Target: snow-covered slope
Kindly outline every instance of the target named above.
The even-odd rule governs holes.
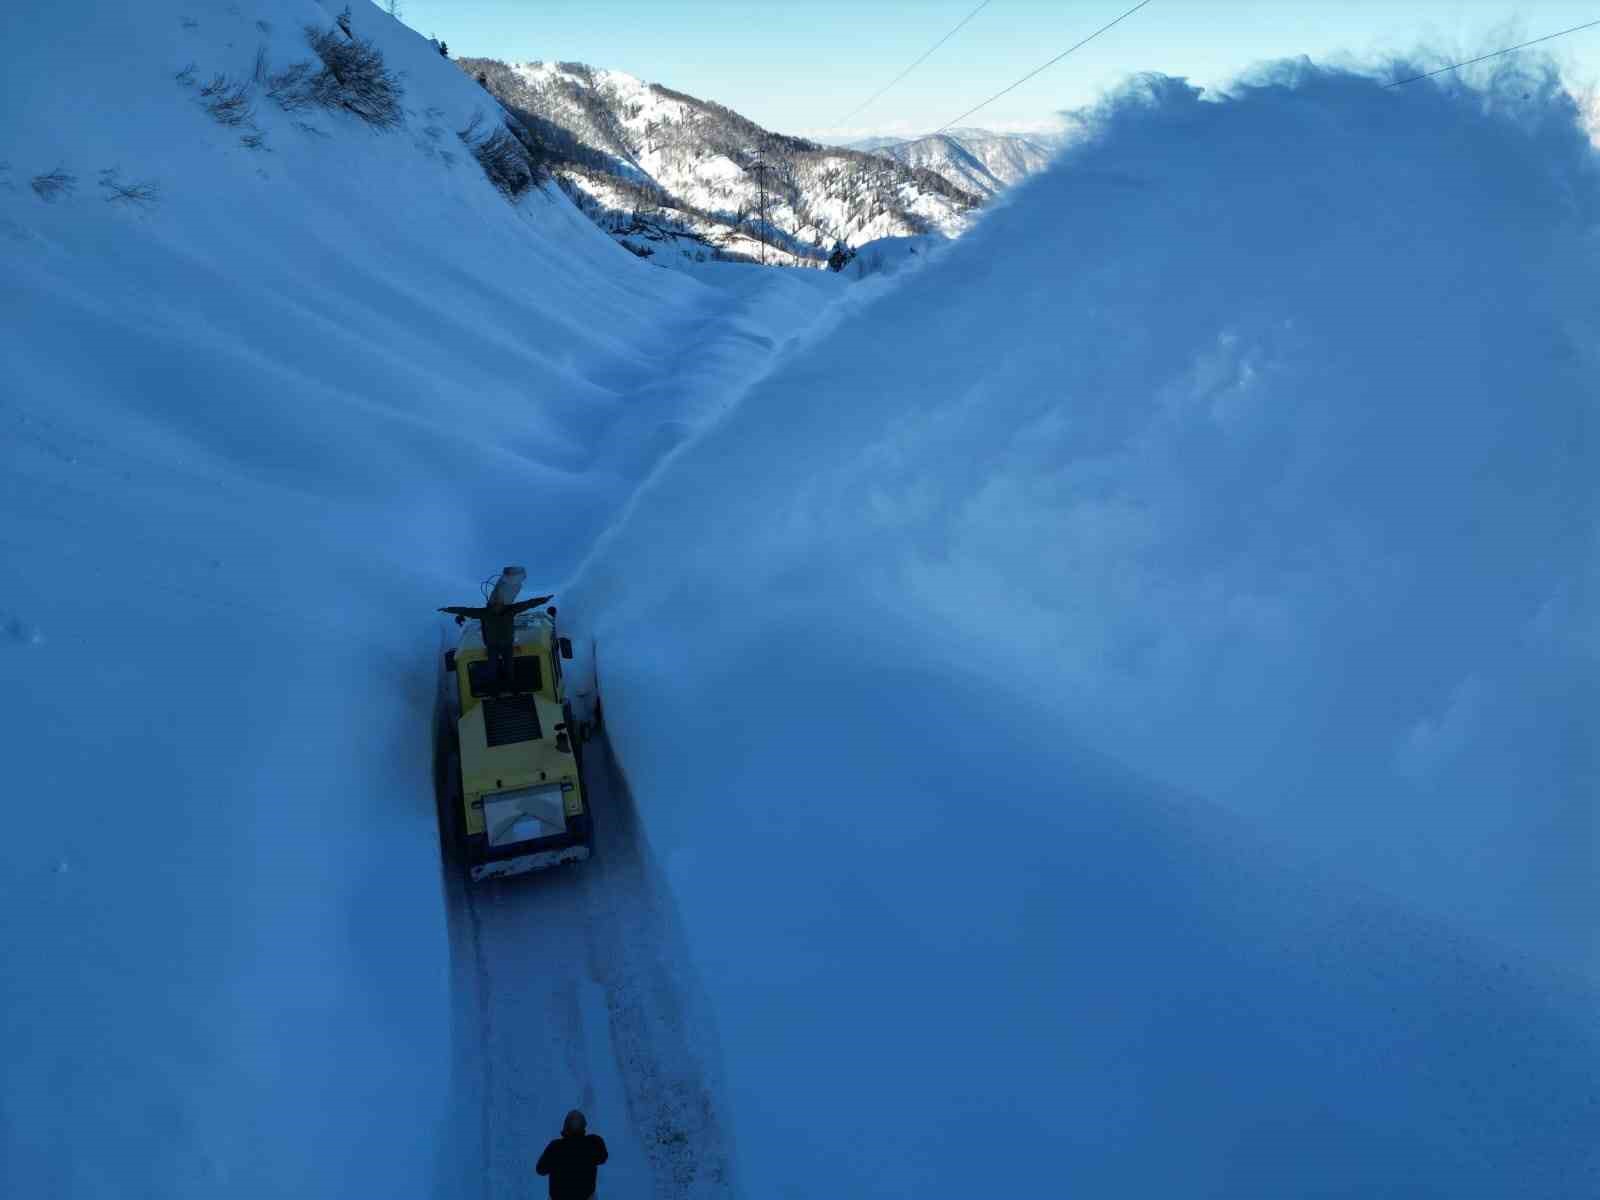
[[[693,253],[696,247],[752,258],[763,252],[759,238],[764,230],[768,260],[817,266],[838,240],[852,247],[885,236],[958,235],[982,197],[935,174],[884,162],[883,158],[819,145],[766,131],[728,109],[622,73],[574,63],[506,63],[466,57],[457,63],[524,119],[559,159],[558,174],[577,201],[610,231],[637,244],[677,233],[688,238],[668,253]]]
[[[1042,141],[1019,135],[994,133],[978,129],[953,129],[948,132],[872,148],[877,152],[910,166],[932,171],[963,190],[990,197],[1046,167],[1057,151]]]
[[[643,473],[727,399],[821,303],[834,275],[749,271],[716,288],[629,257],[552,188],[508,205],[456,136],[493,102],[419,38],[367,3],[353,5],[353,33],[371,39],[403,87],[401,125],[386,132],[319,105],[286,112],[270,96],[271,78],[313,57],[303,27],[333,31],[343,0],[221,5],[155,0],[150,4],[8,5],[0,13],[0,163],[0,743],[5,757],[0,854],[0,1196],[485,1196],[488,1106],[467,1069],[479,1047],[455,1037],[430,762],[442,604],[475,601],[475,581],[504,562],[525,561],[537,582],[557,585]],[[524,1150],[598,1085],[593,1117],[623,1148],[655,1133],[635,1044],[606,1077],[520,1099]],[[593,990],[601,1011],[640,986],[615,962],[598,984],[579,953],[547,962],[540,978]],[[555,1028],[561,996],[517,996],[517,1017]],[[549,947],[534,922],[507,952],[528,963]],[[213,118],[211,101],[238,96],[251,115],[232,126]],[[591,929],[566,930],[570,946],[610,931],[600,906]],[[650,963],[652,996],[673,1004],[659,984],[674,964]],[[665,921],[671,903],[640,896]]]
[[[1151,79],[1096,114],[1085,139],[914,278],[855,288],[882,297],[761,379],[731,416],[648,485],[571,590],[605,648],[609,725],[677,894],[717,1015],[740,1132],[741,1175],[751,1196],[1438,1197],[1583,1196],[1597,1177],[1593,1081],[1600,1072],[1595,746],[1600,743],[1600,497],[1598,165],[1555,78],[1504,70],[1485,94],[1433,83],[1401,91],[1300,63],[1211,104],[1177,80]]]

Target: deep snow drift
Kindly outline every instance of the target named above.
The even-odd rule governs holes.
[[[1600,389],[1596,158],[1553,79],[1505,72],[1480,93],[1451,84],[1397,90],[1303,65],[1277,69],[1215,104],[1175,80],[1144,79],[1092,115],[1091,135],[921,273],[758,383],[726,422],[670,462],[567,592],[599,634],[613,738],[675,887],[722,1032],[748,1194],[973,1196],[994,1191],[1101,1196],[1573,1196],[1595,1188],[1597,713],[1595,406]]]
[[[442,604],[474,602],[478,578],[507,561],[526,561],[536,584],[558,584],[658,456],[723,404],[841,280],[824,274],[737,273],[717,288],[642,264],[611,242],[552,189],[512,207],[490,186],[455,134],[489,103],[473,82],[373,6],[355,4],[354,31],[374,39],[405,86],[403,128],[377,133],[346,113],[281,111],[255,86],[253,127],[213,121],[198,92],[217,73],[250,80],[260,48],[269,74],[310,57],[302,26],[330,29],[344,4],[4,6],[0,94],[10,118],[0,138],[0,674],[6,834],[0,845],[0,1193],[9,1196],[433,1196],[471,1176],[442,1133],[474,1100],[451,1094],[451,996],[429,755]],[[124,184],[154,183],[153,203],[113,199],[100,174],[114,168]],[[77,186],[48,200],[31,183],[59,167]],[[576,1097],[541,1097],[548,1122]]]

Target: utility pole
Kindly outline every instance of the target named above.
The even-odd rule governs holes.
[[[763,150],[758,150],[755,165],[758,176],[759,195],[758,210],[758,233],[761,243],[761,264],[765,266],[765,218],[766,200],[765,177],[765,160]]]

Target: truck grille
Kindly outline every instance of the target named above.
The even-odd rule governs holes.
[[[482,700],[484,712],[487,746],[492,747],[537,740],[541,737],[534,697],[530,695],[517,695],[509,697]]]

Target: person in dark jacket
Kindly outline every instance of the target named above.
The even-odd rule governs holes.
[[[456,616],[458,625],[470,617],[479,621],[489,661],[500,686],[509,689],[513,683],[514,621],[516,615],[547,603],[553,596],[548,595],[510,604],[503,603],[496,594],[485,607],[452,606],[439,608],[438,611]]]
[[[538,1175],[549,1177],[549,1195],[552,1200],[592,1200],[596,1192],[598,1166],[608,1161],[608,1152],[602,1137],[586,1133],[586,1118],[582,1112],[573,1109],[565,1118],[561,1137],[550,1142],[539,1158],[535,1168]]]

